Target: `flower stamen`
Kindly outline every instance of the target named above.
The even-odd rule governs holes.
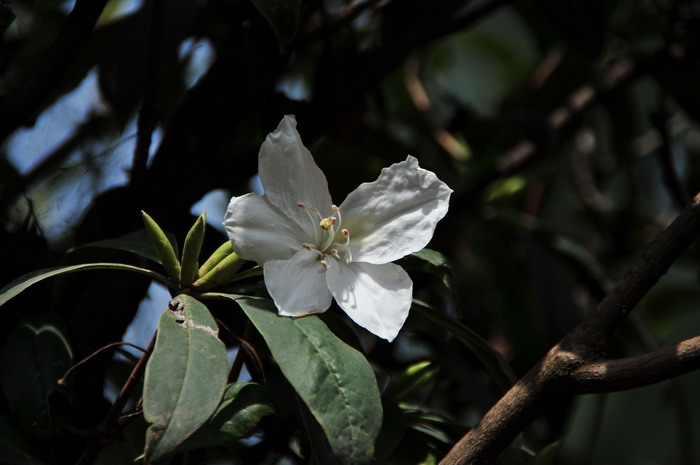
[[[316,221],[312,215],[311,213],[304,203],[298,203],[297,206],[305,211],[313,226],[314,225],[315,225]],[[314,230],[314,241],[317,245],[318,244],[320,239],[318,235],[318,232],[315,226],[312,229]],[[313,207],[309,210],[313,211],[319,212]]]

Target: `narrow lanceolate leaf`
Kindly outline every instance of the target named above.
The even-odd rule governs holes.
[[[279,317],[273,303],[266,299],[237,299],[237,301],[263,337],[282,372],[304,402],[326,435],[334,455],[341,464],[365,464],[371,462],[374,454],[374,445],[382,423],[382,406],[374,372],[367,360],[362,354],[344,343],[331,332],[321,319],[313,315],[301,318]]]
[[[206,224],[206,212],[204,212],[196,221],[188,233],[183,246],[180,277],[181,284],[186,287],[191,286],[197,276],[199,256],[204,239]]]
[[[231,241],[226,241],[218,248],[212,254],[198,270],[198,275],[201,277],[207,274],[215,266],[233,252],[232,243]]]
[[[151,270],[135,266],[117,263],[90,263],[86,264],[82,264],[51,268],[39,270],[26,274],[12,281],[0,290],[0,307],[8,301],[31,286],[45,279],[60,275],[79,271],[100,270],[119,270],[135,272],[146,275],[155,280],[167,286],[169,284],[167,278]]]
[[[0,385],[9,408],[24,430],[40,437],[47,437],[58,432],[57,427],[50,421],[49,396],[55,391],[65,390],[57,382],[71,366],[72,355],[67,342],[60,330],[54,324],[31,324],[27,323],[15,327],[11,332],[0,354]]]
[[[70,251],[75,251],[88,248],[103,248],[131,252],[155,262],[162,264],[161,257],[156,252],[153,247],[148,233],[144,230],[139,230],[115,238],[92,242],[74,248]],[[165,232],[167,238],[174,248],[176,244],[174,236]]]
[[[508,390],[516,380],[515,374],[510,366],[497,351],[496,351],[482,338],[476,333],[466,326],[454,320],[443,314],[428,304],[414,299],[414,307],[426,317],[450,332],[471,351],[482,363],[486,369],[494,383],[504,392]]]
[[[216,447],[237,439],[248,437],[257,431],[259,424],[263,417],[273,415],[276,411],[271,395],[258,384],[250,382],[241,382],[228,385],[224,393],[223,400],[209,420],[204,424],[178,448],[178,452],[194,449],[200,449]]]
[[[144,462],[155,461],[173,451],[211,417],[219,404],[226,385],[227,370],[225,345],[218,339],[218,328],[207,308],[195,299],[186,295],[181,295],[172,300],[169,307],[161,316],[154,350],[146,368],[143,401],[144,417],[150,425],[147,433]]]
[[[415,363],[407,368],[407,369],[391,380],[384,393],[399,401],[404,401],[420,391],[434,381],[440,368],[428,361]]]
[[[178,260],[173,246],[164,232],[149,215],[142,211],[142,216],[145,228],[151,241],[151,243],[166,271],[169,277],[174,279],[178,279],[180,275],[180,264]]]

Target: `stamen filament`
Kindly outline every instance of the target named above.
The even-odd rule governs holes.
[[[320,239],[318,235],[317,227],[316,226],[317,222],[316,221],[313,217],[311,213],[303,203],[298,203],[297,206],[303,209],[309,218],[311,222],[313,231],[314,231],[314,241],[317,245],[318,244]],[[316,209],[313,206],[310,210],[315,211],[318,213]]]

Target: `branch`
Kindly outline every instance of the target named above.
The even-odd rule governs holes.
[[[612,392],[649,385],[675,377],[700,368],[700,335],[670,347],[664,348],[650,353],[626,358],[586,364],[571,373],[570,379],[573,383],[578,394]]]
[[[506,446],[541,413],[548,404],[581,392],[588,384],[592,390],[595,385],[598,393],[604,390],[604,381],[595,381],[596,374],[601,375],[605,369],[612,370],[612,383],[617,383],[625,389],[671,377],[697,367],[700,338],[695,338],[673,347],[637,357],[604,363],[597,363],[604,352],[610,336],[621,320],[627,315],[681,254],[700,234],[700,193],[689,207],[683,211],[672,224],[650,243],[638,261],[584,322],[575,328],[501,398],[479,423],[460,440],[439,464],[446,465],[491,463]],[[629,367],[641,364],[653,379],[649,380]]]

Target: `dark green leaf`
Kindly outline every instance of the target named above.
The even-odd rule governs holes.
[[[0,307],[8,301],[34,284],[48,278],[55,276],[79,271],[100,270],[117,270],[130,271],[146,275],[155,280],[165,285],[169,285],[168,279],[156,272],[143,268],[135,266],[117,263],[89,263],[83,264],[58,267],[38,270],[24,275],[12,281],[0,290]]]
[[[337,338],[317,316],[299,318],[279,317],[272,301],[252,298],[236,300],[262,335],[285,376],[305,403],[325,433],[336,457],[342,464],[362,464],[371,462],[374,453],[374,444],[382,423],[382,406],[374,372],[364,356]]]
[[[450,332],[472,352],[483,364],[493,381],[503,392],[507,391],[516,379],[511,367],[498,352],[493,349],[487,342],[476,333],[464,325],[446,316],[428,304],[414,299],[414,308],[416,308],[426,317],[444,328]]]
[[[226,385],[227,367],[225,346],[218,338],[218,326],[205,306],[190,296],[181,295],[172,300],[168,309],[161,315],[155,347],[146,369],[143,399],[144,418],[151,424],[147,433],[144,462],[154,461],[171,452],[208,420],[219,404]]]
[[[456,290],[454,274],[452,267],[448,259],[441,252],[425,248],[410,255],[402,260],[402,265],[409,269],[414,269],[433,274],[441,279],[446,288],[454,298],[456,295]]]
[[[125,251],[133,253],[155,262],[162,264],[160,256],[155,252],[148,235],[145,230],[139,230],[116,238],[88,243],[75,248],[74,250],[93,247],[105,248]],[[176,242],[174,236],[168,233],[164,233],[176,251]]]
[[[56,390],[64,390],[57,382],[71,366],[72,356],[68,343],[59,329],[53,324],[34,325],[26,323],[14,328],[4,346],[0,358],[0,384],[9,408],[15,418],[17,418],[24,429],[37,436],[46,437],[56,433],[56,429],[49,420],[50,411],[48,399],[50,394]]]
[[[209,448],[221,445],[230,441],[247,437],[254,433],[263,417],[274,414],[276,410],[272,398],[268,392],[256,383],[248,382],[240,382],[227,385],[222,401],[211,418],[204,424],[177,449],[181,451],[200,448]]]

